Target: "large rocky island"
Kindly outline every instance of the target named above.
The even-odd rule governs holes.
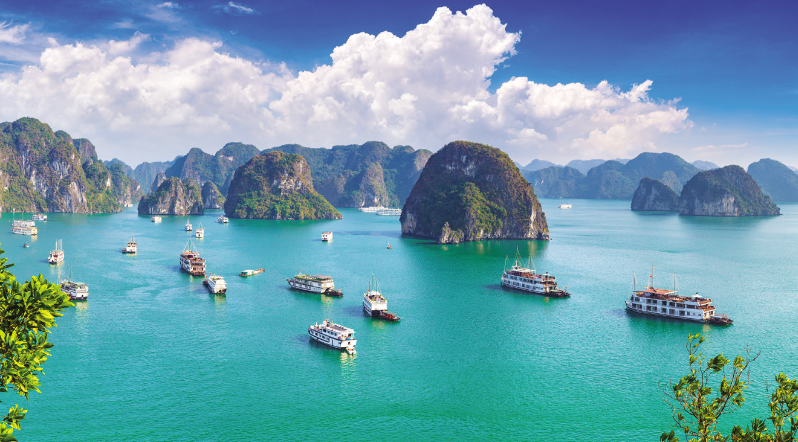
[[[780,210],[761,190],[754,179],[739,166],[734,165],[698,173],[684,185],[679,201],[679,211],[681,215],[720,216],[763,216],[780,215]]]
[[[307,219],[341,219],[342,215],[323,197],[314,190],[310,169],[303,156],[274,151],[255,156],[245,164],[237,169],[231,182],[224,208],[227,216],[237,218],[302,220]]]
[[[52,131],[50,126],[35,119],[26,117],[13,122],[0,123],[0,211],[95,213],[109,213],[121,211],[121,205],[129,203],[138,196],[140,185],[126,176],[121,166],[108,167],[98,159],[94,145],[88,139],[73,139],[66,131]]]
[[[798,201],[798,174],[782,163],[772,159],[767,158],[751,164],[748,167],[748,173],[754,178],[764,194],[770,197],[773,201],[786,202],[794,202]]]
[[[530,184],[525,180],[512,160],[501,150],[481,144],[462,141],[457,141],[448,144],[430,157],[404,206],[400,220],[403,234],[437,239],[439,243],[454,243],[487,239],[550,239],[545,216]]]
[[[679,212],[679,195],[670,187],[663,183],[659,180],[655,180],[648,177],[643,177],[640,181],[639,185],[633,196],[631,206],[631,210],[636,211],[658,211]]]
[[[178,177],[171,177],[160,184],[156,191],[146,196],[142,196],[138,206],[138,213],[141,215],[200,215],[204,213],[202,196],[200,187],[194,180],[187,178],[181,181]]]

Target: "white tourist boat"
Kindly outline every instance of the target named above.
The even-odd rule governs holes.
[[[226,224],[229,223],[229,219],[225,216],[224,215],[220,215],[220,217],[215,221],[218,223],[222,223]]]
[[[321,236],[321,240],[324,242],[327,242],[332,241],[333,237],[333,233],[330,231],[326,232],[322,232]]]
[[[286,280],[292,288],[309,292],[339,297],[343,296],[341,291],[334,288],[334,281],[332,277],[323,275],[308,275],[300,273],[291,278]]]
[[[368,290],[364,293],[363,300],[363,309],[365,314],[372,317],[377,317],[389,320],[390,321],[397,321],[400,319],[396,314],[392,313],[387,310],[387,301],[381,293],[376,279],[372,274],[372,278],[369,284]]]
[[[193,227],[189,220],[187,220],[185,227],[185,231],[190,232],[193,230]]]
[[[151,219],[152,222],[155,223],[160,223],[162,221],[162,217],[160,216],[152,216]]]
[[[47,215],[45,214],[35,214],[32,216],[32,220],[35,221],[47,221]]]
[[[193,276],[205,276],[206,272],[205,259],[201,258],[198,252],[194,250],[194,246],[190,240],[184,250],[180,255],[180,266],[182,270]]]
[[[17,221],[13,221],[12,226],[12,233],[33,236],[37,235],[38,231],[35,226],[35,221],[24,221],[21,220]]]
[[[51,264],[57,264],[64,261],[65,256],[62,247],[62,240],[57,240],[55,245],[55,249],[51,251],[48,257],[48,262]]]
[[[696,293],[694,296],[679,296],[676,287],[676,279],[674,274],[674,290],[653,288],[653,268],[649,283],[643,290],[637,291],[635,287],[631,296],[626,302],[626,310],[647,315],[720,325],[730,325],[734,322],[724,314],[716,314],[711,299],[702,297]],[[636,279],[634,285],[636,286]]]
[[[196,238],[200,239],[203,238],[204,238],[204,230],[205,230],[201,223],[200,223],[195,233]]]
[[[382,208],[376,212],[377,215],[386,216],[401,216],[402,213],[402,209],[398,208]]]
[[[558,207],[558,208],[563,209],[571,209],[572,207],[572,205],[570,204],[560,204]]]
[[[350,353],[355,353],[355,346],[357,342],[356,338],[354,337],[355,331],[342,325],[333,323],[328,320],[326,320],[320,324],[310,325],[308,329],[309,336],[316,341],[336,349],[340,349],[345,350]]]
[[[371,207],[362,207],[358,209],[359,211],[369,213],[375,213],[384,208],[383,206],[375,206]]]
[[[81,282],[71,281],[71,272],[70,270],[70,278],[64,278],[61,284],[61,292],[68,294],[71,301],[78,301],[87,300],[89,293],[87,285]]]
[[[137,252],[137,243],[134,237],[134,235],[131,235],[131,239],[130,240],[122,251],[123,253],[132,254],[136,254]]]
[[[203,283],[208,289],[210,293],[215,294],[226,294],[226,282],[222,276],[212,274],[206,278]]]
[[[515,263],[510,270],[505,270],[501,278],[501,284],[506,287],[543,295],[550,297],[561,298],[570,297],[570,294],[566,289],[559,289],[554,276],[547,273],[538,275],[534,269],[523,267],[520,264],[520,260],[517,253]],[[531,257],[529,266],[531,268]]]

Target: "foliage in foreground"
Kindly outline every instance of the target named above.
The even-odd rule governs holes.
[[[689,374],[668,388],[662,388],[666,401],[671,407],[676,429],[683,433],[687,441],[710,442],[722,441],[745,442],[795,442],[798,429],[798,381],[788,378],[783,373],[775,376],[777,386],[771,395],[769,403],[770,417],[763,419],[753,419],[748,427],[733,426],[731,434],[724,435],[718,427],[720,418],[741,408],[745,400],[743,394],[748,385],[750,364],[756,360],[759,354],[752,354],[747,348],[745,356],[737,355],[732,362],[721,354],[708,359],[698,349],[705,339],[698,334],[690,334],[686,346],[689,356]],[[677,442],[676,430],[661,434],[660,442]],[[710,386],[718,377],[722,377],[717,390]]]
[[[44,374],[42,367],[50,354],[48,350],[54,346],[48,341],[49,329],[56,326],[55,318],[61,316],[63,310],[74,305],[69,300],[68,295],[62,292],[59,285],[48,282],[42,275],[33,278],[21,285],[8,270],[14,264],[8,264],[6,258],[0,258],[0,392],[12,391],[28,399],[30,391],[40,392],[38,374]],[[0,423],[0,442],[15,441],[13,434],[14,429],[20,430],[20,423],[25,417],[27,411],[18,405],[14,405]],[[5,252],[0,248],[0,256]]]

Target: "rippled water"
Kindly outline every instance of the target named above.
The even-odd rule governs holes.
[[[90,298],[61,317],[51,339],[56,345],[45,367],[41,394],[33,394],[29,403],[5,393],[3,406],[20,401],[30,412],[18,437],[32,441],[103,440],[372,440],[376,437],[399,440],[653,440],[672,423],[658,386],[684,374],[686,335],[700,331],[707,335],[706,351],[738,354],[748,344],[763,353],[756,363],[745,409],[728,421],[745,425],[752,415],[766,415],[764,387],[778,371],[798,376],[795,339],[798,205],[780,204],[784,216],[771,218],[720,219],[634,213],[624,201],[573,200],[571,210],[557,210],[562,200],[542,200],[553,238],[550,242],[492,241],[446,246],[400,236],[399,220],[343,208],[344,220],[308,222],[233,220],[227,225],[213,223],[219,212],[189,218],[206,226],[206,238],[196,242],[211,272],[227,277],[228,296],[210,296],[197,278],[178,271],[178,255],[188,239],[184,217],[167,217],[158,225],[130,210],[118,215],[50,215],[36,239],[10,234],[10,214],[3,214],[0,239],[18,277],[41,273],[54,280],[72,270],[74,278],[90,285]],[[632,315],[622,309],[632,287],[632,271],[644,282],[654,264],[656,286],[673,287],[673,272],[682,292],[706,295],[736,322],[728,329]],[[553,273],[574,295],[569,299],[551,299],[504,289],[498,284],[506,256],[514,256],[517,247],[522,255],[532,254],[537,270]],[[355,329],[359,338],[356,357],[310,342],[306,327],[327,318]],[[298,272],[332,275],[345,294],[340,300],[290,290],[284,280]],[[373,272],[400,323],[390,324],[362,316],[362,295]],[[67,260],[57,268],[45,260],[56,239],[62,238]],[[133,232],[140,251],[135,257],[119,253]],[[267,272],[250,278],[237,277],[239,270],[264,267]],[[335,232],[332,244],[319,241],[323,230]]]

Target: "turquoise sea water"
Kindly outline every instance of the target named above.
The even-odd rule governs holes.
[[[748,345],[762,353],[754,367],[745,407],[727,422],[745,425],[753,415],[766,415],[765,387],[779,371],[798,377],[796,326],[798,279],[798,205],[780,204],[784,217],[721,219],[631,212],[627,201],[573,200],[571,210],[557,210],[560,200],[542,200],[553,238],[552,242],[490,241],[444,246],[401,236],[398,219],[344,209],[341,221],[264,221],[231,219],[229,226],[215,223],[218,211],[189,218],[206,226],[206,238],[195,241],[211,272],[227,277],[228,296],[210,296],[197,278],[179,272],[177,258],[190,236],[182,230],[186,217],[167,217],[158,225],[131,209],[117,215],[50,215],[36,239],[10,234],[10,214],[1,215],[0,241],[19,279],[41,272],[53,281],[72,270],[74,278],[90,285],[90,299],[67,311],[52,335],[55,346],[42,378],[42,394],[33,393],[29,402],[4,393],[3,407],[18,402],[30,410],[19,437],[29,441],[126,440],[374,440],[483,440],[634,441],[655,440],[672,422],[658,386],[681,376],[686,370],[685,340],[692,331],[706,334],[706,353],[738,354]],[[670,289],[676,272],[680,291],[711,297],[720,311],[735,319],[734,326],[723,328],[631,315],[622,309],[632,287],[632,271],[644,283],[654,263],[655,285]],[[552,299],[501,288],[499,280],[506,258],[517,250],[533,257],[537,270],[551,272],[574,295],[569,299]],[[306,327],[327,318],[355,329],[359,340],[356,357],[310,342]],[[346,296],[334,299],[290,290],[284,280],[299,272],[333,275]],[[391,324],[362,316],[362,294],[373,272],[400,323]],[[62,239],[67,261],[56,268],[45,260],[56,239]],[[119,253],[133,232],[140,251],[135,257]],[[237,277],[239,270],[264,267],[267,272],[250,278]],[[333,230],[333,243],[320,242],[321,231]]]

